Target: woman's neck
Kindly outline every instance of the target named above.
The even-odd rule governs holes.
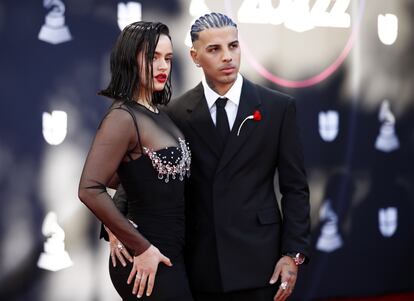
[[[142,93],[139,95],[134,95],[134,96],[133,100],[135,101],[141,105],[147,108],[147,109],[156,113],[158,112],[158,110],[156,106],[152,104],[152,101],[147,99],[146,95],[142,95]]]

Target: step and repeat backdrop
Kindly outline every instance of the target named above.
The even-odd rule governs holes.
[[[410,0],[172,0],[155,1],[75,0],[39,0],[23,1],[1,0],[0,8],[0,300],[119,300],[108,276],[108,244],[98,239],[99,222],[77,198],[77,188],[82,166],[95,131],[110,102],[96,93],[109,82],[109,55],[119,31],[129,23],[140,20],[158,20],[170,26],[174,46],[173,95],[178,96],[198,83],[202,72],[192,62],[189,55],[189,29],[194,19],[207,12],[217,11],[229,15],[238,23],[242,54],[241,74],[258,83],[293,95],[296,99],[311,195],[312,237],[312,258],[309,264],[300,268],[299,279],[292,300],[308,300],[338,297],[361,297],[414,291],[414,28],[414,2]]]

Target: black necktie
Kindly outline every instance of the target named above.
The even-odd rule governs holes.
[[[216,127],[223,147],[225,143],[230,132],[230,128],[226,111],[225,110],[225,106],[227,102],[228,98],[218,98],[215,103],[216,105]]]

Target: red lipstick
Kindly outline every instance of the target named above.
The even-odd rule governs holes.
[[[155,75],[155,78],[159,83],[164,83],[166,82],[168,77],[167,76],[167,75],[162,73],[160,75],[159,73],[156,77]]]

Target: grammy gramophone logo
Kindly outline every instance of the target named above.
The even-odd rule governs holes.
[[[72,39],[69,29],[65,24],[65,15],[64,17],[65,10],[65,6],[61,0],[44,0],[43,3],[44,7],[50,10],[45,18],[45,23],[42,27],[38,35],[39,40],[49,43],[53,44],[57,44],[69,41]]]
[[[383,100],[379,111],[378,118],[381,123],[380,130],[375,142],[375,148],[380,151],[387,153],[391,152],[395,150],[399,149],[400,146],[398,137],[396,133],[395,128],[396,119],[390,108],[390,104],[388,100]]]
[[[324,203],[320,210],[320,220],[323,225],[321,228],[321,232],[316,245],[316,249],[323,252],[329,253],[334,251],[342,247],[343,241],[338,228],[338,216],[333,209],[331,204],[331,200],[327,199]]]
[[[53,212],[49,212],[46,216],[43,222],[42,227],[42,233],[46,238],[43,251],[40,256],[36,265],[40,268],[52,271],[57,271],[74,265],[68,254],[65,250],[65,245],[64,241],[65,237],[65,232],[60,226],[57,221],[57,215]]]

